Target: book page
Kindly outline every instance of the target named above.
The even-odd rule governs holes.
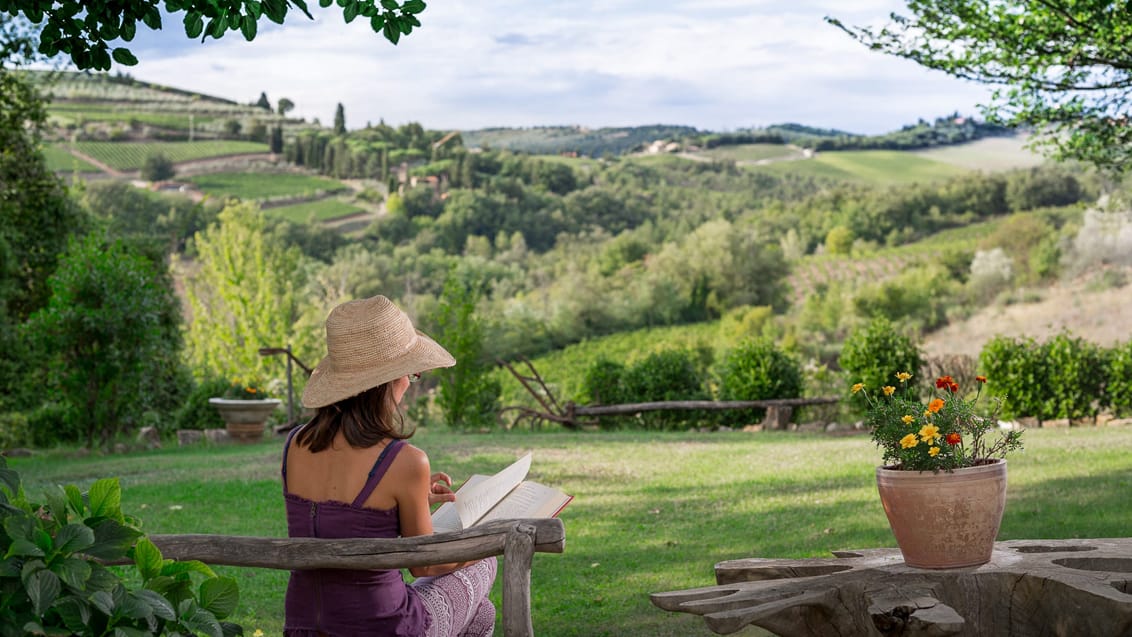
[[[572,498],[559,490],[530,481],[521,484],[510,493],[496,506],[480,519],[477,523],[500,519],[531,518],[545,518],[554,517]]]
[[[432,513],[433,532],[437,533],[458,531],[463,529],[454,502],[445,502]],[[487,475],[474,474],[462,485],[456,491],[458,500],[464,490],[469,490],[488,479]]]
[[[475,524],[486,513],[523,481],[529,471],[532,455],[528,453],[510,466],[487,479],[469,488],[461,488],[456,500],[455,507],[462,528],[467,528]]]

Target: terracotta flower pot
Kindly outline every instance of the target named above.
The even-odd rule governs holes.
[[[210,398],[209,403],[217,409],[225,424],[230,437],[237,442],[253,442],[262,438],[267,420],[272,413],[282,402],[277,399],[255,400],[246,400],[215,398]]]
[[[941,569],[975,566],[990,561],[1005,506],[1006,484],[1006,460],[996,459],[987,464],[940,473],[901,470],[879,466],[876,471],[879,495],[898,545],[907,565],[920,568]]]

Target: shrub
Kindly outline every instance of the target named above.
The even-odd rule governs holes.
[[[64,403],[50,402],[42,405],[31,412],[28,417],[28,425],[31,437],[31,444],[35,447],[40,448],[76,442],[82,439],[83,431],[74,408]]]
[[[0,449],[10,449],[24,446],[30,443],[31,438],[27,415],[19,412],[5,412],[0,414]]]
[[[155,182],[168,180],[175,176],[175,170],[173,162],[163,154],[159,153],[155,153],[147,156],[140,170],[140,177],[146,181]]]
[[[219,621],[230,615],[239,602],[238,586],[234,579],[218,576],[203,562],[164,560],[158,548],[139,531],[140,522],[120,511],[121,491],[117,478],[96,480],[85,494],[71,484],[48,492],[44,503],[33,503],[24,496],[18,473],[6,468],[6,461],[0,456],[0,519],[5,533],[0,534],[0,586],[5,596],[0,612],[0,634],[76,635],[82,637],[101,635],[205,634],[225,637],[242,634],[241,626]],[[133,560],[135,573],[124,577],[104,566],[100,560],[111,561]]]
[[[847,372],[849,384],[862,383],[867,387],[880,387],[891,384],[897,373],[906,372],[917,378],[923,366],[923,360],[918,347],[911,338],[899,333],[895,325],[886,319],[880,318],[872,321],[866,326],[853,332],[845,341],[838,363]],[[864,408],[864,400],[857,396],[854,403],[857,407]]]
[[[222,396],[229,390],[229,384],[226,380],[218,378],[210,378],[202,381],[193,388],[182,406],[176,413],[173,420],[176,429],[194,429],[199,430],[224,427],[224,423],[215,407],[209,404],[209,398]]]
[[[991,389],[1004,397],[1003,412],[1004,417],[1032,416],[1042,420],[1058,418],[1081,418],[1095,415],[1098,409],[1107,402],[1105,391],[1107,356],[1101,348],[1084,340],[1062,333],[1040,345],[1032,339],[1017,339],[998,337],[988,342],[980,354],[980,363],[986,374]]]
[[[748,339],[728,352],[721,363],[718,373],[720,382],[719,393],[720,400],[757,400],[801,397],[804,385],[802,372],[799,362],[777,347],[768,339]],[[765,409],[737,410],[725,412],[724,420],[731,423],[759,421],[765,416]]]
[[[585,370],[581,386],[581,393],[589,403],[597,405],[608,405],[626,402],[623,398],[624,393],[622,382],[627,368],[621,363],[601,357],[595,361]]]
[[[628,369],[622,378],[623,400],[628,403],[688,400],[705,400],[709,398],[694,364],[695,357],[690,351],[678,349],[670,349],[652,353]],[[639,413],[639,421],[645,428],[666,429],[686,428],[706,417],[700,410],[664,410]]]
[[[1108,360],[1108,366],[1107,375],[1108,381],[1106,392],[1111,406],[1121,417],[1132,413],[1132,339],[1125,343],[1117,346],[1111,350]]]

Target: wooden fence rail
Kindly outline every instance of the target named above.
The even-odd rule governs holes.
[[[493,521],[461,531],[392,539],[339,539],[259,537],[200,534],[172,535],[150,535],[149,539],[159,548],[165,558],[180,560],[198,560],[208,564],[292,570],[317,569],[395,569],[471,560],[503,555],[503,597],[502,622],[505,637],[532,637],[533,633],[530,604],[531,570],[534,552],[563,553],[565,545],[565,530],[562,521],[556,518]]]

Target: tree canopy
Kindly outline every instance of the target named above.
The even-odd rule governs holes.
[[[890,23],[880,28],[846,26],[834,17],[827,20],[870,48],[908,59],[959,78],[996,85],[992,103],[984,107],[993,121],[1018,126],[1032,126],[1041,134],[1039,143],[1059,158],[1081,159],[1101,167],[1123,170],[1132,165],[1132,134],[1127,113],[1132,92],[1132,17],[1125,4],[1101,0],[908,0],[907,15],[892,13]]]
[[[82,0],[0,0],[0,13],[27,20],[36,25],[38,32],[38,53],[50,57],[65,53],[79,69],[109,70],[113,62],[127,66],[136,65],[137,59],[128,47],[120,44],[132,42],[139,24],[154,30],[162,29],[162,10],[171,15],[183,14],[184,34],[190,38],[220,38],[230,31],[239,31],[249,42],[256,37],[260,21],[264,18],[283,25],[292,6],[313,20],[305,0]],[[338,0],[347,24],[359,17],[368,19],[371,28],[394,44],[421,24],[417,17],[426,7],[424,0]],[[330,7],[333,0],[318,0],[322,8]]]

